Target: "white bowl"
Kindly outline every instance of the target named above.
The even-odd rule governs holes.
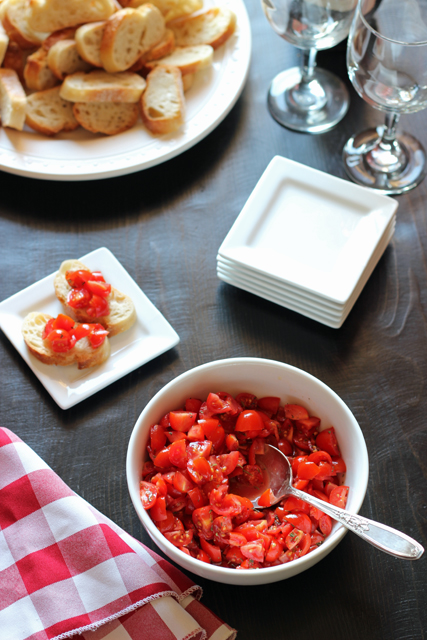
[[[351,411],[335,392],[315,377],[295,367],[277,361],[240,357],[210,362],[185,372],[164,386],[145,407],[137,421],[131,435],[128,447],[126,468],[128,487],[133,504],[142,523],[151,538],[165,554],[183,568],[199,576],[223,583],[244,585],[265,584],[289,578],[311,567],[328,554],[342,540],[347,530],[336,522],[330,535],[318,549],[298,559],[283,565],[269,568],[241,570],[216,566],[202,562],[182,552],[165,538],[156,527],[148,514],[142,507],[139,496],[139,486],[143,461],[147,456],[146,449],[150,427],[169,411],[181,406],[187,397],[196,397],[205,400],[209,392],[225,391],[233,395],[242,392],[250,392],[259,397],[268,396],[280,396],[282,403],[298,403],[306,407],[310,414],[321,418],[321,430],[331,426],[335,427],[340,448],[347,467],[345,483],[350,486],[347,505],[348,510],[357,514],[363,502],[368,482],[368,455],[362,432]]]

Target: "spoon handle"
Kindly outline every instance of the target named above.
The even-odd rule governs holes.
[[[424,548],[416,541],[407,535],[388,526],[368,519],[362,516],[355,514],[349,512],[292,487],[291,494],[316,507],[365,540],[377,548],[389,554],[399,558],[413,560],[419,559],[424,552]]]

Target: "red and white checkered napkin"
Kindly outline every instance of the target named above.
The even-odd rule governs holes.
[[[36,453],[8,429],[0,428],[0,638],[7,640],[60,640],[72,637],[77,640],[233,640],[237,633],[199,602],[201,589],[169,563],[134,539],[78,496],[46,465]]]

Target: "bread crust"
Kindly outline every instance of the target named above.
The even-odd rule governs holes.
[[[52,350],[48,341],[43,339],[42,336],[47,322],[53,317],[49,314],[37,312],[31,312],[25,317],[22,327],[22,334],[25,342],[31,354],[44,364],[60,366],[66,366],[77,364],[78,369],[85,369],[91,367],[100,365],[108,359],[111,351],[110,343],[107,336],[102,345],[97,348],[93,348],[87,338],[80,339],[71,350],[63,353],[57,353]]]
[[[91,270],[78,260],[67,260],[62,263],[54,281],[55,292],[58,299],[64,307],[66,311],[71,317],[75,317],[78,322],[98,323],[108,330],[111,337],[129,329],[136,322],[136,311],[133,302],[130,297],[111,286],[111,292],[107,298],[110,309],[110,315],[97,318],[90,318],[84,309],[74,309],[67,304],[67,298],[71,288],[66,279],[66,271],[85,270]]]
[[[152,133],[159,134],[164,134],[172,132],[181,127],[184,121],[185,107],[183,86],[181,73],[177,67],[159,65],[152,70],[147,78],[147,87],[140,101],[141,115],[143,121],[145,125]]]
[[[236,27],[236,17],[233,11],[226,7],[214,7],[203,12],[197,14],[176,19],[168,23],[168,27],[172,29],[175,35],[176,44],[179,46],[186,46],[204,44],[208,44],[215,49],[224,44],[231,36],[234,32]]]
[[[145,80],[137,74],[130,72],[123,72],[116,74],[110,74],[102,70],[97,70],[87,73],[79,72],[67,76],[62,84],[60,93],[62,98],[74,102],[123,102],[136,103],[139,99],[146,85]]]
[[[76,129],[80,125],[73,115],[73,104],[60,98],[60,87],[58,86],[53,88],[32,93],[27,99],[27,103],[26,124],[35,130],[46,135],[52,136],[62,131],[71,131]]]

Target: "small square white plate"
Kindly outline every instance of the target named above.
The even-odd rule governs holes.
[[[219,249],[219,255],[295,286],[343,305],[348,301],[396,210],[398,205],[395,200],[368,189],[276,155],[268,166]]]
[[[229,266],[224,266],[218,259],[217,268],[217,274],[220,279],[227,283],[299,313],[328,326],[337,329],[341,327],[355,303],[368,279],[385,250],[394,233],[394,223],[381,241],[368,264],[352,295],[349,300],[339,312],[323,305],[309,301],[305,298],[289,292],[275,282],[268,283],[265,278],[261,280],[251,274],[245,275]]]
[[[107,248],[100,248],[79,259],[92,270],[100,270],[108,282],[131,297],[136,308],[137,320],[129,330],[111,338],[111,355],[101,366],[78,371],[77,365],[62,367],[43,364],[29,353],[21,333],[21,327],[25,316],[33,310],[48,313],[55,316],[64,310],[55,295],[53,283],[56,272],[12,296],[0,303],[0,327],[11,342],[58,405],[63,409],[68,409],[178,344],[180,338],[164,317],[150,301],[112,253]]]

